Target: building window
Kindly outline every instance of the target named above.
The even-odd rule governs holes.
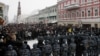
[[[55,19],[56,21],[56,17],[55,15]]]
[[[75,17],[75,12],[73,12],[72,15],[72,17]]]
[[[54,8],[53,10],[52,8],[52,12],[55,12]]]
[[[61,4],[61,9],[63,9],[63,4]]]
[[[64,14],[65,18],[68,18],[68,14],[64,13],[66,14]]]
[[[99,0],[95,0],[93,1],[97,1]]]
[[[66,14],[64,12],[64,18],[66,18]]]
[[[60,2],[62,0],[57,0],[57,2]]]
[[[0,7],[0,13],[3,13],[2,7]]]
[[[79,17],[79,12],[78,11],[76,15],[78,16],[75,17]]]
[[[72,13],[70,13],[70,19],[72,17]]]
[[[61,18],[63,18],[63,15],[61,13]]]
[[[73,0],[71,0],[71,4],[74,4],[76,2]]]
[[[79,0],[76,0],[76,3],[79,3]]]
[[[64,2],[64,6],[66,6],[66,2]]]
[[[4,17],[3,16],[3,14],[0,14],[0,16]]]
[[[88,16],[91,16],[91,12],[92,11],[88,10]]]
[[[98,16],[98,9],[95,9],[95,16]]]
[[[55,11],[56,13],[56,9],[55,7]]]
[[[1,6],[0,8],[0,16],[4,17],[3,16],[3,11]]]
[[[85,0],[81,0],[81,3],[85,3]]]
[[[61,15],[59,13],[58,17],[61,18]]]
[[[70,5],[70,1],[68,1],[67,4],[67,6]]]
[[[60,10],[61,9],[61,5],[58,5],[58,9]]]
[[[82,13],[82,17],[86,16],[83,14],[85,14],[83,10]]]
[[[87,2],[92,2],[92,0],[87,0]]]
[[[71,13],[68,13],[68,17],[69,19],[71,15],[69,14]]]
[[[93,1],[97,1],[99,0],[95,0]]]

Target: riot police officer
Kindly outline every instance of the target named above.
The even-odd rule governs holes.
[[[61,56],[68,56],[68,45],[65,40],[65,43],[62,44],[61,49],[62,52],[60,53],[62,53]]]
[[[75,56],[76,49],[76,45],[74,41],[74,38],[71,38],[71,42],[69,46],[69,50],[70,52],[69,56]]]
[[[27,45],[23,43],[22,46],[22,47],[19,51],[19,55],[22,56],[31,56],[30,50],[28,48],[27,50]]]
[[[87,56],[89,45],[88,40],[88,36],[86,39],[85,37],[87,36],[83,37],[84,39],[82,41],[81,46],[85,47],[82,49],[84,49],[83,54],[83,56]]]
[[[8,45],[7,51],[6,51],[4,56],[17,56],[17,52],[14,50],[12,45]]]
[[[95,51],[96,53],[97,42],[95,38],[95,36],[90,36],[89,39],[89,44],[88,55],[91,56],[95,56],[96,55]]]
[[[45,44],[43,48],[43,52],[45,56],[51,56],[52,50],[52,46],[50,44],[49,40],[45,40]]]
[[[98,55],[100,55],[100,35],[98,38]]]
[[[38,47],[37,49],[37,44],[35,44],[34,43],[33,48],[31,51],[32,56],[41,56],[41,51]]]
[[[44,42],[44,38],[41,36],[38,37],[38,42],[37,47],[42,51],[44,45],[43,40]]]
[[[58,40],[55,40],[55,42],[53,46],[53,56],[60,56],[60,46]]]

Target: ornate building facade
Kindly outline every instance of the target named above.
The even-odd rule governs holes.
[[[33,23],[35,24],[36,23],[41,23],[41,22],[45,24],[52,23],[58,22],[57,21],[57,5],[52,5],[54,6],[47,7],[38,11],[38,13],[36,14],[31,15],[25,19],[27,23],[31,23],[29,24]]]
[[[61,24],[73,25],[77,25],[77,24],[81,26],[85,26],[89,27],[87,26],[94,27],[99,27],[100,29],[100,0],[58,0],[58,15],[59,21],[58,19],[60,25]]]

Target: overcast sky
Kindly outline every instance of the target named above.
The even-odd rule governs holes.
[[[46,7],[51,6],[57,3],[57,0],[5,0],[0,0],[0,2],[2,2],[8,5],[9,5],[9,12],[8,13],[10,14],[8,14],[10,22],[11,22],[15,14],[16,15],[17,14],[18,2],[19,1],[21,2],[21,8],[22,14],[30,14],[32,11],[45,8]]]

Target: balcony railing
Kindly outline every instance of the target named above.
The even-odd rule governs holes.
[[[80,5],[76,3],[74,4],[72,4],[65,6],[65,9],[69,10],[74,9],[80,8]]]

